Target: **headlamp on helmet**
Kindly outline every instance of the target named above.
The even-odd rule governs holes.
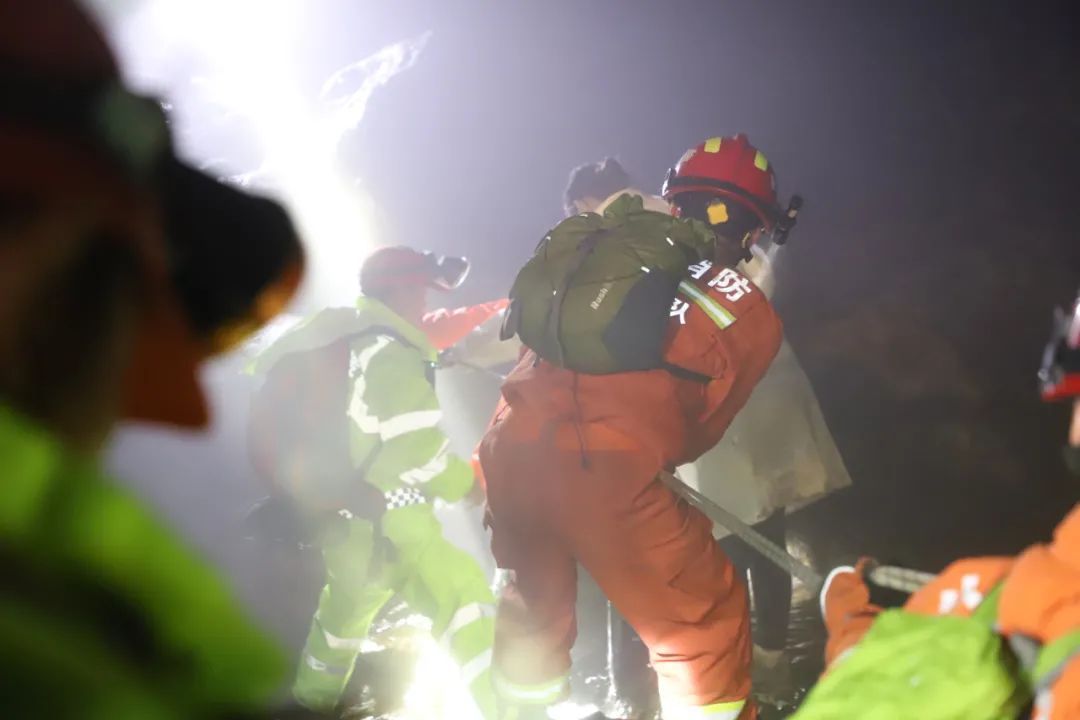
[[[467,258],[462,257],[435,255],[428,251],[424,256],[428,258],[432,271],[431,283],[435,288],[447,291],[456,289],[463,284],[469,273],[471,266]]]
[[[1041,394],[1044,400],[1051,401],[1063,400],[1080,396],[1080,296],[1069,312],[1057,307],[1054,316],[1051,337],[1044,351],[1042,365],[1038,374]]]

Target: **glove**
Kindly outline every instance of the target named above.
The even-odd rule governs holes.
[[[863,575],[872,560],[862,557],[854,567],[847,566],[835,568],[828,576],[821,592],[821,607],[828,635],[825,654],[826,667],[830,667],[844,657],[870,628],[880,610],[870,603],[870,591],[863,579]]]
[[[820,594],[821,613],[827,629],[831,632],[837,631],[848,617],[870,606],[870,591],[863,578],[868,567],[872,562],[871,558],[862,557],[854,567],[842,566],[834,568],[827,577]]]

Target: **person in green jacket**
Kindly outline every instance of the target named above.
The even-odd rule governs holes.
[[[269,708],[283,678],[283,658],[276,645],[251,622],[221,578],[144,505],[99,468],[100,453],[117,419],[152,420],[193,428],[207,424],[207,409],[196,376],[202,358],[228,348],[281,309],[299,283],[302,253],[290,220],[276,204],[240,193],[184,165],[173,155],[160,103],[132,95],[120,83],[117,65],[99,30],[73,0],[0,0],[0,298],[0,669],[0,716],[7,718],[158,720],[282,717]]]
[[[295,502],[312,539],[322,552],[327,577],[301,658],[292,693],[302,705],[329,713],[341,703],[362,644],[377,615],[395,594],[432,622],[432,631],[461,667],[462,678],[483,717],[495,717],[495,702],[490,673],[494,628],[494,599],[486,576],[472,556],[448,542],[432,509],[435,499],[453,503],[466,497],[475,487],[472,466],[449,450],[450,441],[439,426],[442,417],[433,382],[438,355],[421,329],[428,288],[451,289],[463,282],[469,264],[461,258],[442,258],[401,246],[377,249],[363,265],[360,280],[362,294],[355,308],[324,309],[279,338],[258,356],[253,370],[266,378],[252,408],[253,462],[272,487]]]

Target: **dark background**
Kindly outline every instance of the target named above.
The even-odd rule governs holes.
[[[798,227],[780,257],[777,302],[791,342],[805,365],[856,485],[797,514],[795,525],[822,567],[864,553],[931,571],[964,554],[1010,553],[1045,537],[1078,496],[1080,481],[1067,478],[1058,450],[1065,437],[1066,411],[1041,406],[1034,377],[1054,305],[1070,301],[1080,281],[1080,241],[1075,222],[1080,202],[1080,26],[1071,2],[772,0],[740,1],[546,0],[491,2],[364,3],[331,0],[311,3],[297,38],[314,87],[334,69],[388,44],[432,29],[433,34],[417,65],[376,92],[363,124],[342,146],[342,167],[374,195],[390,232],[386,240],[470,255],[475,271],[459,302],[501,297],[536,242],[561,215],[561,194],[571,167],[614,153],[653,191],[682,151],[710,136],[745,131],[776,167],[783,196],[798,190],[807,200]],[[234,525],[255,491],[244,476],[242,403],[221,400],[243,390],[234,374],[218,376],[219,431],[212,443],[119,444],[116,463],[231,568],[244,567]],[[252,597],[273,598],[275,579],[264,579],[266,592]]]

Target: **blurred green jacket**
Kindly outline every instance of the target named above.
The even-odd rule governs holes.
[[[133,496],[104,476],[92,461],[73,455],[46,431],[0,404],[0,716],[7,718],[79,718],[83,720],[170,720],[174,718],[258,718],[282,680],[284,668],[278,648],[253,625],[216,574]]]

